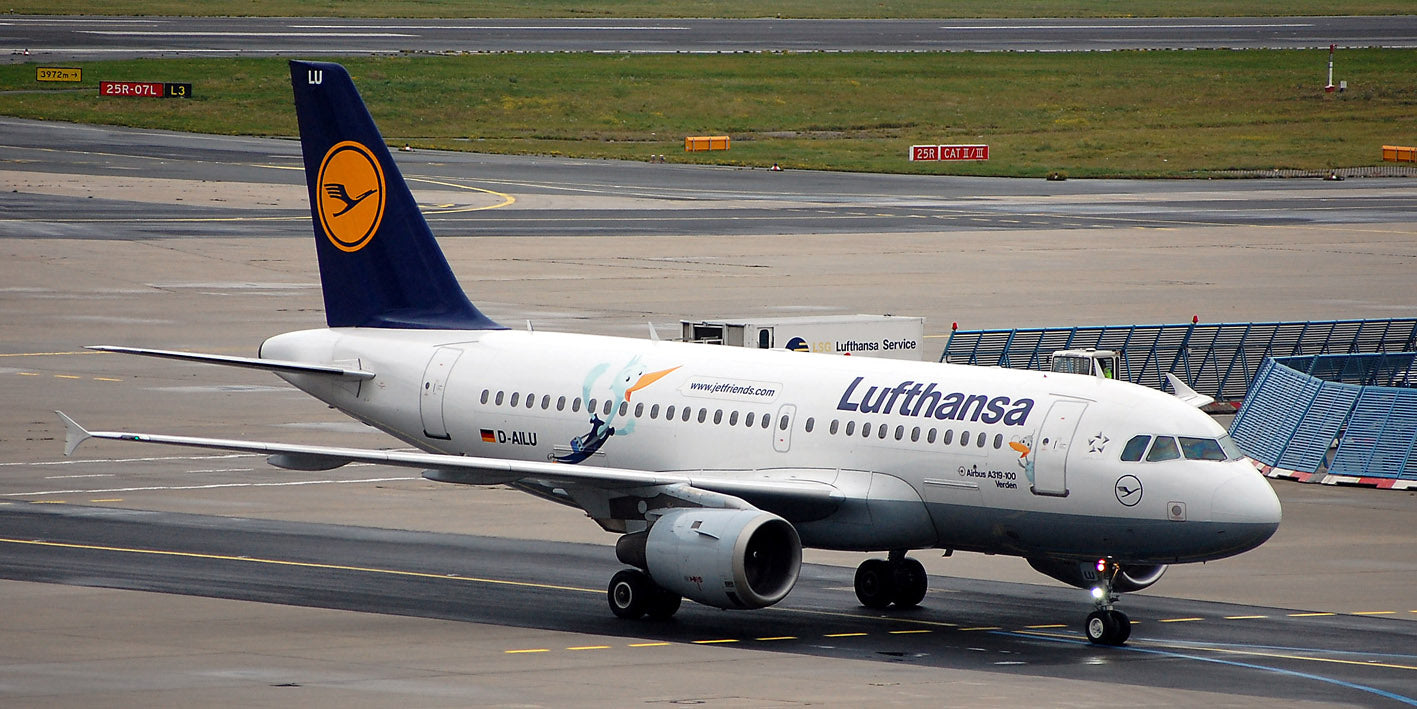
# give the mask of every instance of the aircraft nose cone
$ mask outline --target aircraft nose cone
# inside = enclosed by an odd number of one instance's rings
[[[1247,464],[1239,464],[1245,466],[1244,470],[1219,486],[1212,497],[1212,521],[1219,524],[1234,525],[1246,535],[1255,537],[1253,544],[1257,545],[1270,537],[1278,528],[1282,515],[1281,505],[1269,481]]]

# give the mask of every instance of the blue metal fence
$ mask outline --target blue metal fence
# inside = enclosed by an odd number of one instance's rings
[[[1330,355],[1267,359],[1257,373],[1243,406],[1232,423],[1231,435],[1247,454],[1266,465],[1307,473],[1320,472],[1359,477],[1417,480],[1417,388],[1412,388],[1412,368],[1417,352],[1362,355]],[[1332,449],[1332,461],[1326,459]]]
[[[1224,401],[1237,401],[1243,397],[1266,357],[1385,352],[1411,352],[1417,349],[1417,318],[1396,319],[1235,323],[1195,323],[1148,325],[1114,325],[1061,328],[1027,328],[954,331],[947,342],[940,361],[1038,370],[1048,367],[1048,356],[1055,350],[1091,347],[1118,351],[1120,360],[1118,378],[1163,389],[1167,372],[1173,373],[1198,391]]]

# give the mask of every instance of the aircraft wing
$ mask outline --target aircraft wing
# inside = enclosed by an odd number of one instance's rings
[[[372,372],[327,365],[317,365],[292,361],[185,352],[167,350],[101,345],[84,347],[94,351],[132,354],[194,362],[263,370],[277,372],[326,375],[343,379],[362,380],[371,379],[376,375]]]
[[[325,470],[356,462],[422,469],[424,477],[433,481],[477,485],[503,484],[522,480],[546,481],[610,489],[681,485],[737,498],[768,511],[787,508],[809,515],[836,508],[845,497],[836,487],[820,482],[784,480],[755,480],[547,462],[510,460],[420,452],[394,451],[111,431],[89,431],[62,412],[57,412],[66,427],[66,455],[72,455],[79,445],[91,438],[268,454],[268,462],[282,468],[302,470]]]

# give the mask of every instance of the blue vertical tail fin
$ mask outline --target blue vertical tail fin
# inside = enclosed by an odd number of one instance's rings
[[[482,314],[463,293],[346,70],[339,64],[293,61],[289,62],[306,173],[328,326],[440,329],[505,329]]]

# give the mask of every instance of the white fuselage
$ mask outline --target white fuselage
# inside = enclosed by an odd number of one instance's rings
[[[1136,436],[1219,440],[1226,432],[1209,417],[1166,393],[1098,377],[568,334],[515,331],[434,331],[343,328],[304,331],[273,337],[262,346],[262,357],[350,365],[377,373],[369,382],[346,382],[295,373],[281,376],[331,405],[424,450],[463,455],[690,474],[695,479],[773,480],[831,487],[836,493],[833,509],[779,512],[795,524],[806,546],[864,551],[937,547],[1034,557],[1109,557],[1131,563],[1175,563],[1220,558],[1250,549],[1267,539],[1279,525],[1280,507],[1270,486],[1249,463],[1237,459],[1122,461],[1122,448]],[[607,529],[632,532],[643,526],[616,510],[613,492],[522,482],[528,491],[584,508]]]

